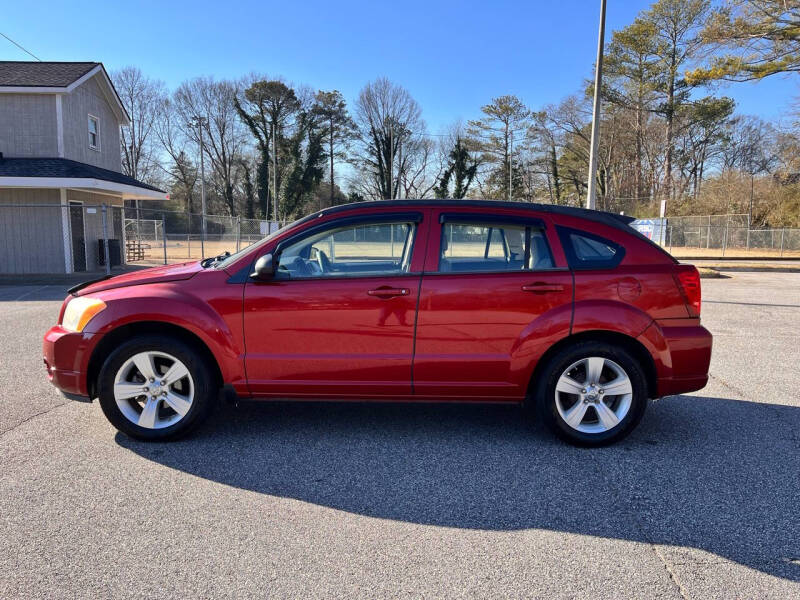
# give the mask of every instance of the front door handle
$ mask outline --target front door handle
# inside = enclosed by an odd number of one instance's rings
[[[564,290],[564,286],[560,284],[548,284],[541,282],[537,282],[532,284],[524,285],[520,288],[524,291],[536,293],[560,292]]]
[[[410,292],[410,290],[406,288],[398,288],[383,287],[371,290],[367,292],[368,295],[382,298],[388,298],[400,296],[407,296]]]

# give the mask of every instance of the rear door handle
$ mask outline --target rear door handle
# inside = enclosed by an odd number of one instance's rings
[[[395,288],[384,287],[376,289],[370,290],[366,293],[369,295],[381,298],[388,298],[400,296],[407,296],[411,291],[407,288]]]
[[[564,290],[564,286],[560,284],[547,284],[542,282],[538,282],[532,284],[524,285],[520,288],[524,291],[538,293],[559,292]]]

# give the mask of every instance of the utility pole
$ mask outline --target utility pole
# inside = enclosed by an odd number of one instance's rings
[[[194,124],[198,127],[200,148],[201,182],[201,211],[202,225],[201,248],[201,255],[205,256],[204,247],[204,242],[206,238],[206,200],[204,166],[204,151],[203,128],[207,123],[207,118],[195,115],[191,119]]]
[[[276,136],[276,130],[277,124],[273,123],[272,131],[273,145],[273,199],[275,219],[279,224],[278,207],[277,184],[277,159]]]
[[[512,201],[512,165],[513,143],[513,128],[509,134],[509,141],[508,164],[508,202]]]
[[[397,187],[398,191],[396,194],[399,200],[402,195],[403,189],[402,184],[403,174],[404,174],[402,166],[402,144],[403,138],[401,134],[398,143],[398,170]]]
[[[390,121],[390,153],[389,176],[389,199],[394,199],[393,180],[393,160],[394,156],[393,139],[393,123],[394,122]]]
[[[329,149],[330,171],[330,206],[334,206],[334,131],[333,114],[331,111],[329,122]],[[322,210],[322,197],[320,194],[320,204],[319,209]]]
[[[596,205],[596,178],[595,174],[597,169],[597,153],[599,141],[599,129],[602,74],[604,43],[605,20],[606,12],[606,0],[601,0],[600,23],[599,27],[598,44],[594,85],[593,108],[593,113],[591,135],[591,141],[586,208],[591,209],[595,209]]]

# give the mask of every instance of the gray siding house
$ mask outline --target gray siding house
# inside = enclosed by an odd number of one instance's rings
[[[118,239],[124,257],[124,229],[122,208],[124,200],[164,199],[168,196],[163,191],[121,174],[120,127],[129,125],[129,118],[101,62],[20,62],[0,61],[0,273],[67,273],[99,270],[98,240],[103,238],[102,217],[105,207],[108,238]]]

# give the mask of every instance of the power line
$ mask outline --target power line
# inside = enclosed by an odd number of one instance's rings
[[[5,34],[0,31],[0,35],[16,46],[23,51],[38,61],[42,63],[42,60],[31,52]]]

